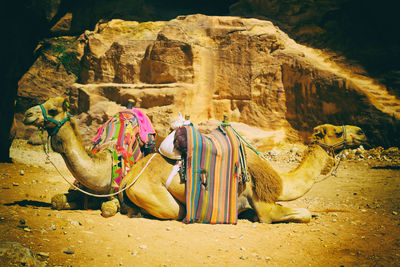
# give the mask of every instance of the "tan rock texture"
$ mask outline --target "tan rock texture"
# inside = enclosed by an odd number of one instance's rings
[[[270,21],[235,17],[198,15],[178,16],[171,21],[142,22],[115,20],[98,23],[93,31],[86,31],[77,38],[66,37],[50,39],[37,49],[37,60],[19,82],[19,97],[27,101],[40,101],[55,95],[69,96],[86,141],[90,140],[101,123],[127,103],[129,99],[134,99],[137,107],[143,109],[151,119],[160,137],[168,135],[170,122],[178,117],[178,112],[189,116],[194,124],[206,130],[227,115],[237,129],[250,143],[263,150],[293,142],[305,142],[310,130],[317,125],[324,123],[357,125],[363,128],[374,144],[387,145],[399,144],[400,101],[383,86],[368,77],[357,75],[351,70],[330,61],[330,56],[321,51],[297,44]],[[19,126],[19,137],[29,135]]]

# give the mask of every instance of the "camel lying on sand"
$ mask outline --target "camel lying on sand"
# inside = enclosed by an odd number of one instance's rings
[[[331,154],[332,150],[338,151],[348,147],[358,146],[366,141],[366,136],[359,127],[347,125],[343,126],[335,126],[327,124],[315,128],[311,140],[315,143],[309,146],[299,166],[290,172],[278,173],[267,162],[251,151],[247,152],[247,165],[250,178],[248,182],[239,185],[238,192],[238,213],[247,209],[253,209],[258,217],[259,221],[264,223],[279,222],[310,222],[311,214],[306,208],[288,208],[275,203],[279,201],[289,201],[299,198],[309,191],[315,182],[315,178],[321,174],[327,174],[332,168],[334,164],[334,159]],[[50,99],[42,104],[42,108],[38,105],[27,110],[25,114],[24,123],[46,129],[53,134],[50,141],[53,151],[60,153],[70,171],[77,180],[92,192],[101,193],[108,193],[111,186],[111,158],[108,151],[93,155],[86,151],[81,141],[74,119],[69,117],[66,102],[62,97]],[[140,210],[160,219],[172,219],[181,220],[185,215],[185,185],[181,180],[178,174],[174,176],[170,184],[166,186],[167,180],[175,163],[158,154],[150,154],[136,163],[135,167],[124,177],[120,188],[132,182],[143,169],[143,172],[137,181],[125,191],[126,195],[138,208],[130,211],[134,213]],[[74,208],[69,202],[66,195],[59,194],[52,198],[53,208],[60,209]],[[107,216],[115,214],[119,203],[115,199],[102,204],[102,215]],[[55,122],[44,119],[44,114],[61,123],[57,126]]]

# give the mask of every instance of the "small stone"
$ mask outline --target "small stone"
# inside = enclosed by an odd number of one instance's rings
[[[392,211],[393,216],[394,215],[398,215],[398,212],[394,211]]]
[[[131,255],[136,256],[138,253],[138,251],[134,250],[136,251],[132,251],[131,254]]]
[[[244,260],[248,259],[248,257],[244,255],[240,256],[241,261],[242,260]]]
[[[83,224],[77,221],[71,220],[70,220],[71,225],[77,226],[81,226]]]
[[[236,239],[238,237],[234,236],[231,236],[228,238],[232,239]]]
[[[56,226],[54,224],[50,226],[49,229],[50,230],[56,230]]]
[[[240,247],[240,251],[241,250],[245,251],[247,249],[244,247]]]
[[[63,250],[64,253],[70,255],[74,254],[74,252],[71,248],[67,248]]]
[[[25,175],[24,174],[24,170],[21,170],[20,173],[21,176]]]
[[[13,182],[13,186],[16,186],[14,187],[19,186],[19,184],[15,182]]]
[[[173,229],[170,227],[166,227],[166,231],[171,231]]]
[[[24,227],[24,231],[29,232],[31,232],[31,228],[30,230],[27,226],[25,229]]]
[[[140,245],[139,248],[142,249],[147,249],[147,245]]]
[[[134,235],[130,233],[129,232],[128,237],[132,237]]]
[[[266,256],[265,255],[264,260],[269,261],[273,258],[270,258],[272,257]]]
[[[49,253],[47,252],[40,252],[36,254],[39,255],[37,256],[44,258],[49,258]]]

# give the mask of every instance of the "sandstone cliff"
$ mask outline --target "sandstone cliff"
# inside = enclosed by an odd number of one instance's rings
[[[261,150],[292,142],[304,142],[310,130],[317,125],[324,123],[357,125],[366,130],[372,144],[395,145],[400,143],[398,122],[400,114],[400,101],[388,92],[386,88],[369,78],[355,74],[352,70],[336,65],[323,52],[298,44],[270,22],[265,20],[197,15],[187,15],[168,21],[147,22],[141,23],[133,21],[114,20],[98,23],[93,31],[86,31],[78,37],[62,37],[45,40],[36,50],[37,60],[20,81],[18,93],[21,102],[30,103],[44,100],[50,96],[63,95],[70,97],[81,126],[82,132],[87,142],[93,135],[98,126],[130,99],[134,99],[137,107],[142,109],[148,114],[160,136],[166,136],[170,121],[178,117],[178,112],[189,115],[194,124],[205,129],[211,127],[226,114],[244,136]],[[33,131],[19,126],[18,136],[28,137]]]

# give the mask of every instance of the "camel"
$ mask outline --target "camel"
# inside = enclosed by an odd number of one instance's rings
[[[291,208],[283,206],[275,202],[293,200],[302,196],[310,190],[320,174],[328,174],[334,165],[334,158],[331,153],[345,148],[358,146],[367,140],[365,135],[359,127],[350,125],[340,126],[327,124],[316,127],[311,139],[312,141],[298,167],[291,171],[283,173],[279,173],[272,168],[268,162],[251,151],[247,152],[248,173],[250,177],[249,181],[239,185],[238,194],[238,213],[250,209],[254,210],[260,222],[264,223],[281,222],[295,222],[308,223],[311,218],[311,212],[304,208]],[[74,177],[82,184],[93,192],[102,193],[110,192],[111,157],[105,152],[93,156],[87,152],[81,142],[74,118],[70,118],[65,99],[58,97],[50,99],[41,105],[34,106],[25,112],[24,124],[46,129],[49,133],[53,133],[50,142],[53,150],[61,154]],[[160,219],[181,220],[185,217],[185,185],[177,173],[167,184],[167,180],[176,161],[165,158],[160,154],[156,153],[147,156],[137,162],[135,167],[124,177],[120,189],[136,180],[134,184],[127,188],[124,193],[119,195],[120,201],[127,197],[133,204],[129,212],[130,217],[141,211]],[[62,209],[72,207],[67,196],[58,194],[52,200],[53,208]],[[102,204],[102,213],[114,214],[118,208],[118,203],[115,199]],[[61,125],[44,119],[42,108],[53,120],[64,123]]]

